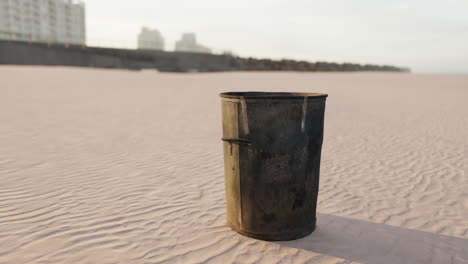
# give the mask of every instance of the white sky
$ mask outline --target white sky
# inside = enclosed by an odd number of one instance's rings
[[[183,32],[195,32],[200,43],[219,51],[228,49],[241,56],[300,59],[314,61],[352,62],[363,63],[386,64],[411,67],[414,72],[468,73],[468,0],[273,0],[86,0],[87,37],[89,45],[109,45],[135,48],[136,39],[141,27],[146,26],[160,30],[166,41],[166,50],[172,50],[175,42]]]

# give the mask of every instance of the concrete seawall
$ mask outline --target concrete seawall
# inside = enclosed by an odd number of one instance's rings
[[[220,55],[196,53],[122,49],[88,47],[84,46],[58,44],[34,43],[0,40],[0,64],[23,65],[54,65],[88,67],[129,69],[133,70],[146,69],[154,69],[167,72],[192,72],[235,71],[260,71],[264,70],[275,71],[410,71],[406,69],[391,66],[365,65],[347,63],[343,64],[323,62],[310,63],[305,61],[285,60],[277,60],[246,58],[236,57],[228,55]]]

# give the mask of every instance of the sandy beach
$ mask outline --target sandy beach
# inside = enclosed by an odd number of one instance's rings
[[[50,67],[0,66],[0,263],[259,263],[372,263],[391,264],[398,263],[423,264],[468,263],[468,103],[468,75],[439,75],[396,73],[338,73],[248,72],[186,74]],[[244,237],[230,230],[226,223],[222,147],[220,91],[287,91],[328,93],[316,232],[302,239],[286,242],[267,242]]]

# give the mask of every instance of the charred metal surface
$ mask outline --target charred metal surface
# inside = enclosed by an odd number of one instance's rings
[[[221,93],[222,102],[225,180],[227,207],[227,220],[232,229],[244,235],[265,240],[290,240],[300,238],[309,234],[315,229],[317,196],[318,195],[321,149],[323,138],[323,129],[326,94],[302,93],[276,93],[245,92],[241,93]]]

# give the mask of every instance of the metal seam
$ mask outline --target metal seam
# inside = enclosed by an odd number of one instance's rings
[[[249,127],[248,122],[247,107],[246,102],[244,97],[243,96],[240,98],[241,108],[241,118],[244,135],[242,136],[245,136],[249,134]]]
[[[239,220],[238,218],[240,228],[243,228],[242,217],[242,185],[240,167],[241,169],[240,158],[240,147],[241,146],[237,145],[237,174],[239,185],[238,184],[239,190]],[[239,123],[239,109],[237,109],[238,115],[237,114],[238,121],[238,125]],[[239,128],[238,126],[237,137],[239,137]],[[242,105],[242,100],[241,102],[241,113],[243,108]],[[239,104],[236,104],[237,108],[239,108]],[[242,117],[241,115],[241,119],[243,119]],[[244,103],[245,105],[245,100]]]
[[[303,107],[303,109],[301,125],[301,132],[304,133],[305,131],[305,124],[307,112],[307,107],[308,99],[306,95],[304,98]]]

